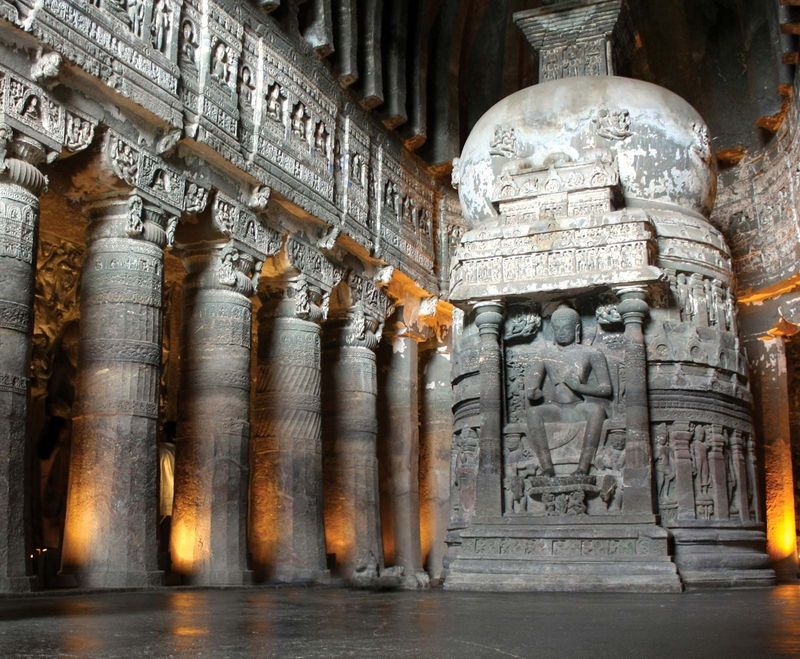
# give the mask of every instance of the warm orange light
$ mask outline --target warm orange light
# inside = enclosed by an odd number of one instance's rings
[[[189,576],[200,573],[208,569],[210,558],[210,506],[204,505],[192,506],[188,501],[179,503],[176,498],[175,514],[172,522],[170,542],[171,559],[174,572]]]
[[[794,499],[794,490],[790,446],[789,442],[776,438],[769,442],[765,447],[767,551],[780,577],[796,577],[798,563]]]
[[[420,536],[423,565],[427,563],[431,548],[434,522],[434,513],[433,506],[434,502],[429,497],[421,497],[420,504]]]
[[[81,479],[76,475],[71,478],[68,494],[67,511],[65,522],[62,556],[62,566],[69,571],[77,570],[88,565],[92,562],[93,548],[93,539],[97,538],[98,528],[97,509],[96,505],[99,498],[99,493],[95,491],[90,479]]]

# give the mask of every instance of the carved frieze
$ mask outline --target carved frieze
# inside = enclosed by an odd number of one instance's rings
[[[20,5],[18,26],[32,33],[45,44],[120,94],[147,107],[173,125],[179,124],[177,47],[179,38],[178,0],[169,0],[117,2],[72,2],[64,0],[46,0],[39,2],[23,0]]]
[[[465,235],[456,253],[455,265],[451,273],[451,296],[455,299],[490,296],[497,293],[512,294],[562,290],[608,284],[656,281],[662,273],[653,265],[654,251],[654,230],[646,213],[635,210],[624,210],[593,217],[577,227],[538,231],[528,226],[472,230]]]
[[[274,254],[280,249],[282,242],[280,234],[262,221],[258,215],[238,202],[218,192],[213,202],[212,209],[212,221],[216,229],[240,244],[248,248],[260,259]]]

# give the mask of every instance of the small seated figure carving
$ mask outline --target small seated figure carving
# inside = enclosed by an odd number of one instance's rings
[[[526,378],[527,397],[530,404],[527,409],[527,428],[530,441],[544,475],[553,477],[555,473],[545,427],[545,422],[586,422],[579,463],[574,473],[578,475],[588,474],[600,441],[603,423],[606,417],[605,408],[598,403],[584,400],[584,396],[611,397],[612,389],[608,365],[604,354],[598,349],[579,344],[582,326],[579,314],[572,308],[562,304],[552,315],[551,322],[556,343],[542,347],[535,353]],[[546,391],[543,386],[547,380],[550,386]],[[595,382],[588,382],[591,375]]]

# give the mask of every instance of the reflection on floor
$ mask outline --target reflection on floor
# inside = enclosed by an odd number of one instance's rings
[[[580,657],[746,657],[800,654],[800,586],[783,586],[776,589],[685,593],[681,595],[585,594],[501,594],[426,592],[362,592],[328,589],[284,589],[194,590],[42,596],[0,600],[0,656],[50,657],[55,656],[126,657],[198,656],[209,657],[269,656],[282,657],[542,657],[557,656]]]

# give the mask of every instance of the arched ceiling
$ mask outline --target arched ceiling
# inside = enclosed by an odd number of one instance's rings
[[[271,10],[284,27],[306,41],[330,67],[359,104],[371,110],[435,171],[447,173],[451,159],[459,154],[472,126],[489,107],[505,96],[538,81],[535,56],[512,20],[512,13],[546,4],[547,0],[253,0]],[[756,149],[769,140],[781,118],[781,91],[786,93],[792,80],[796,33],[800,32],[799,0],[628,0],[636,36],[633,56],[621,73],[663,85],[687,99],[707,120],[714,138],[714,145],[723,165],[735,163],[745,151]]]

